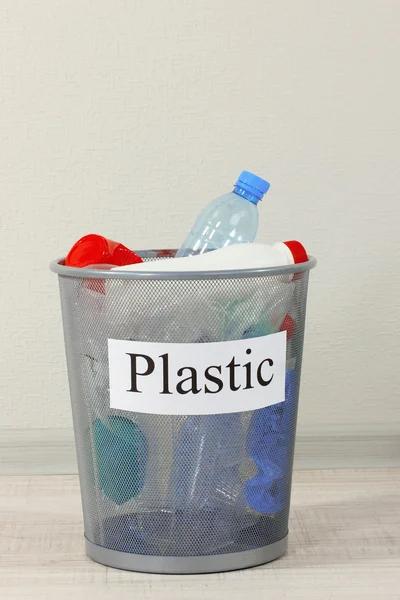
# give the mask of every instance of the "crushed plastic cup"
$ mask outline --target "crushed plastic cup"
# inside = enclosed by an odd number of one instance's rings
[[[72,247],[65,258],[65,265],[72,267],[83,268],[92,265],[97,265],[102,264],[106,265],[121,266],[143,262],[139,256],[122,244],[96,234],[89,234],[79,239]]]

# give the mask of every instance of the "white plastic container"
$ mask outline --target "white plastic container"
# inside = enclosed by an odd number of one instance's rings
[[[173,258],[166,260],[141,263],[113,268],[118,271],[173,272],[198,271],[217,271],[266,268],[271,267],[278,267],[306,262],[308,258],[306,250],[299,241],[286,241],[269,245],[256,243],[246,244],[234,244],[196,256]]]

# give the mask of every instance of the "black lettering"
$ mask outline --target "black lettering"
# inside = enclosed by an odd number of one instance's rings
[[[235,368],[240,366],[239,364],[235,363],[235,357],[233,357],[231,361],[226,366],[229,370],[229,374],[230,388],[232,391],[236,391],[240,389],[241,385],[237,386],[235,384]]]
[[[191,367],[184,367],[177,370],[177,374],[179,377],[183,375],[185,370],[189,370],[191,374],[190,376],[177,383],[176,389],[179,394],[185,394],[189,393],[198,394],[202,390],[197,387],[197,372],[195,368]],[[184,390],[183,385],[186,381],[191,381],[191,385],[190,389]]]
[[[243,365],[246,373],[246,384],[244,388],[242,389],[254,389],[254,386],[252,386],[251,377],[251,363],[249,362]]]
[[[148,356],[143,354],[139,354],[127,353],[131,359],[131,389],[127,390],[129,392],[143,393],[137,389],[137,376],[147,376],[153,373],[155,366],[155,364],[152,358]],[[147,362],[147,368],[144,372],[138,373],[137,370],[137,358],[141,357]]]
[[[268,363],[271,368],[274,364],[272,359],[268,358],[264,360],[263,360],[258,367],[257,372],[257,379],[260,385],[262,386],[266,386],[270,384],[273,378],[274,374],[273,373],[269,380],[264,380],[261,374],[262,367],[264,363]]]
[[[169,377],[168,366],[169,368],[168,359],[168,353],[159,356],[162,360],[163,364],[163,390],[159,393],[162,394],[171,394],[173,393],[169,391]]]
[[[205,373],[205,378],[206,380],[216,384],[218,387],[218,389],[213,391],[209,389],[207,385],[205,385],[205,393],[209,393],[214,394],[220,392],[223,388],[223,384],[222,380],[218,377],[209,373],[211,369],[216,369],[221,375],[221,366],[217,366],[213,365],[206,368]]]

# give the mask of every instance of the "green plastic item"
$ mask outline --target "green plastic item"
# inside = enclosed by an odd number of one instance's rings
[[[98,473],[101,491],[119,506],[138,495],[143,488],[147,458],[147,443],[144,435],[138,426],[127,418],[119,416],[110,416],[105,423],[97,418],[93,423],[93,431],[96,448]]]

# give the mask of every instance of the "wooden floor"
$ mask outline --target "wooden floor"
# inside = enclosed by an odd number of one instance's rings
[[[392,600],[400,598],[400,469],[383,469],[299,471],[294,474],[289,551],[285,556],[271,564],[252,569],[223,574],[184,576],[149,575],[115,570],[91,562],[84,554],[82,534],[81,510],[77,475],[0,476],[0,600],[91,600],[145,600],[149,599],[194,600],[218,599],[229,600],[278,600],[286,599],[317,600],[352,599],[375,600]]]

